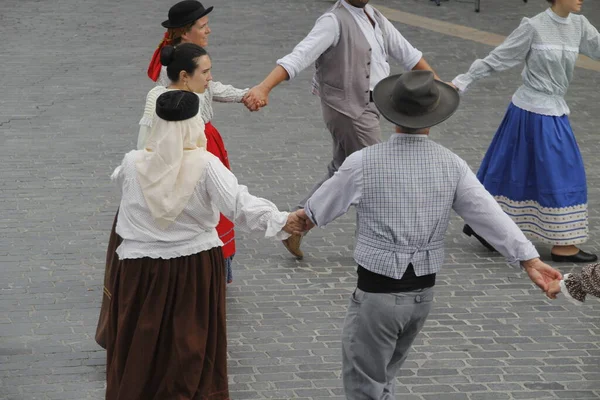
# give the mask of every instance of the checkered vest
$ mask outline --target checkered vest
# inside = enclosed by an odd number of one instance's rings
[[[449,150],[425,137],[394,136],[387,142],[363,149],[363,193],[357,208],[357,231],[354,257],[358,264],[373,272],[399,280],[411,262],[417,276],[438,273],[444,261],[444,238],[449,222],[450,213],[461,174],[461,159]]]

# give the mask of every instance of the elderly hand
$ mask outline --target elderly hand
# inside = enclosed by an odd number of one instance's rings
[[[288,215],[288,219],[283,229],[285,232],[296,235],[302,235],[315,226],[315,225],[308,217],[303,209],[300,209],[294,212],[293,212]]]
[[[246,106],[250,111],[258,111],[262,107],[268,105],[268,100],[269,90],[265,87],[259,84],[249,90],[242,100]]]
[[[300,218],[304,220],[305,225],[304,226],[304,230],[307,231],[313,228],[315,225],[308,217],[304,209],[300,209],[296,212]]]
[[[555,280],[549,283],[549,289],[546,293],[548,297],[552,299],[556,299],[557,295],[561,292],[560,284],[560,280]]]
[[[562,279],[562,275],[559,271],[544,263],[538,257],[533,259],[522,262],[522,264],[531,280],[550,298],[555,298],[556,296],[552,297],[550,293],[550,285],[553,281]]]
[[[298,211],[289,214],[285,225],[283,228],[284,231],[290,234],[302,235],[304,233],[305,221],[298,215]]]

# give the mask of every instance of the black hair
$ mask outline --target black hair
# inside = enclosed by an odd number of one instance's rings
[[[179,81],[179,76],[181,71],[186,71],[191,77],[198,66],[197,59],[202,56],[208,55],[207,51],[203,48],[195,44],[189,43],[185,43],[175,47],[171,46],[166,46],[162,48],[160,56],[161,64],[167,67],[167,75],[170,80],[175,83]]]

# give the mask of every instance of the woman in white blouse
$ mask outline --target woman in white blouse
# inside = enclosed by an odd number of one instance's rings
[[[156,108],[157,115],[145,149],[128,152],[111,177],[122,190],[122,194],[116,230],[122,241],[116,252],[120,260],[116,268],[116,283],[111,299],[107,333],[107,400],[186,399],[229,399],[227,373],[224,263],[220,240],[215,229],[221,211],[242,230],[265,232],[265,236],[281,240],[301,231],[304,225],[297,215],[279,211],[270,201],[250,195],[218,158],[207,151],[202,119],[198,117],[199,97],[188,91],[167,91],[158,98]],[[198,67],[192,76],[181,73],[191,87],[203,82],[207,87],[210,76],[210,59],[206,55],[197,60]]]
[[[161,59],[164,65],[168,65],[168,70],[173,82],[167,87],[157,86],[148,93],[143,119],[150,121],[147,125],[141,125],[140,136],[144,136],[144,145],[140,150],[145,149],[153,128],[153,122],[157,118],[155,110],[158,97],[165,92],[176,90],[186,90],[196,94],[202,105],[202,95],[206,90],[212,79],[210,72],[198,71],[198,60],[207,60],[210,64],[210,59],[205,49],[194,44],[186,43],[175,48],[171,46],[164,47],[161,52]],[[107,252],[104,283],[104,293],[95,338],[100,347],[106,348],[106,332],[108,321],[110,298],[116,284],[115,268],[119,261],[116,251],[120,244],[122,239],[118,234],[116,228],[118,211],[110,234]],[[223,273],[226,274],[227,268],[235,249],[233,235],[233,223],[222,214],[216,228],[220,240],[225,263]],[[219,151],[214,151],[215,147],[219,148],[214,139],[206,142],[206,150],[216,155],[227,168],[229,166],[228,161]],[[202,135],[206,126],[199,112],[197,117],[202,123]]]
[[[581,0],[548,0],[552,7],[531,18],[524,18],[518,28],[499,46],[486,57],[474,62],[467,73],[457,76],[452,82],[462,93],[475,81],[491,74],[525,63],[522,74],[523,83],[515,93],[502,122],[480,166],[478,177],[485,187],[526,234],[532,238],[552,245],[552,260],[558,262],[592,262],[597,260],[597,256],[581,250],[576,246],[588,240],[587,185],[583,161],[568,118],[569,110],[564,98],[573,75],[578,53],[600,60],[600,33],[583,15],[572,14],[581,10]],[[465,225],[464,232],[469,236],[473,235],[488,248],[494,249],[469,227]]]

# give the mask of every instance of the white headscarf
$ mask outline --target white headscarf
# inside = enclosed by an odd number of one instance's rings
[[[166,121],[155,115],[151,133],[145,148],[139,155],[136,164],[138,178],[147,204],[153,217],[161,228],[165,229],[173,222],[184,209],[193,193],[210,157],[206,149],[206,137],[204,131],[204,124],[198,113],[195,117],[181,121]]]

